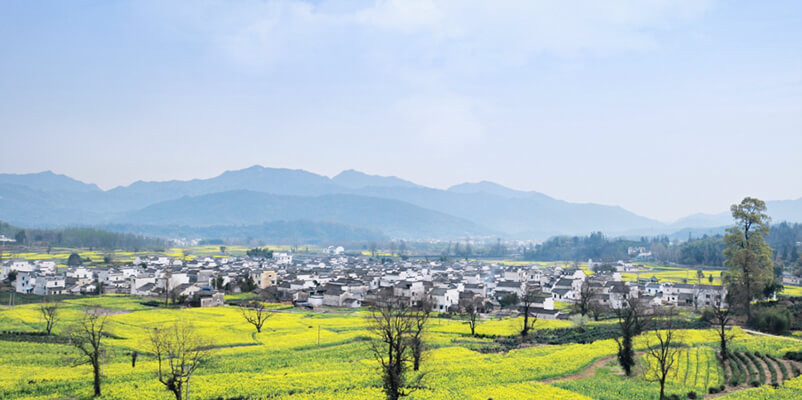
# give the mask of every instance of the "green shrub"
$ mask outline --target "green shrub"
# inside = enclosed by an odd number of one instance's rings
[[[774,334],[786,334],[791,328],[793,320],[791,311],[784,307],[779,306],[777,307],[771,307],[763,308],[758,312],[754,313],[748,324],[755,329]]]
[[[802,352],[798,351],[790,351],[785,354],[784,358],[796,361],[802,361]]]

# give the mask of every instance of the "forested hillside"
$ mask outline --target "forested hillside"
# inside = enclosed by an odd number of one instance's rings
[[[60,229],[29,229],[17,227],[4,222],[0,221],[0,234],[15,240],[14,245],[43,246],[82,248],[115,249],[128,250],[155,249],[163,249],[167,243],[163,240],[127,233],[110,232],[102,229],[80,227]]]

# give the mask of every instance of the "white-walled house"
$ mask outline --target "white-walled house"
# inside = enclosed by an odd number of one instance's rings
[[[50,275],[46,276],[40,276],[36,278],[33,291],[34,294],[42,296],[49,295],[57,295],[65,293],[66,289],[66,277],[63,275]]]
[[[277,264],[291,264],[293,259],[292,255],[283,252],[279,253],[278,252],[274,252],[273,254],[273,258]]]
[[[32,272],[18,272],[16,279],[14,282],[15,291],[18,293],[26,293],[28,294],[33,293],[34,287],[36,282],[36,278]]]
[[[448,308],[459,303],[459,293],[457,289],[435,288],[430,291],[429,296],[432,303],[432,311],[443,312],[448,311]]]
[[[83,266],[78,266],[67,271],[66,275],[71,278],[82,279],[88,278],[90,279],[94,277],[93,271]]]

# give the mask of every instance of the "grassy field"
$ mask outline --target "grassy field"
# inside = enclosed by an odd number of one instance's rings
[[[270,318],[260,334],[245,322],[236,308],[174,309],[149,308],[140,299],[123,296],[105,296],[65,300],[61,319],[54,329],[57,335],[82,316],[85,307],[101,305],[113,315],[108,317],[111,337],[104,339],[108,349],[103,385],[104,399],[168,399],[172,397],[155,378],[157,364],[147,353],[147,334],[152,329],[178,320],[193,323],[199,332],[213,339],[217,346],[212,359],[198,370],[192,382],[191,398],[210,399],[244,397],[280,399],[382,399],[376,363],[369,350],[364,311],[317,313],[298,311],[284,306]],[[489,344],[493,339],[468,337],[468,327],[463,321],[434,317],[427,332],[429,346],[423,366],[423,388],[413,393],[409,399],[573,399],[610,398],[610,393],[640,393],[635,398],[656,398],[657,385],[641,377],[626,378],[601,370],[594,376],[578,380],[548,383],[543,380],[576,374],[596,360],[614,356],[617,347],[612,340],[600,340],[593,343],[527,347],[503,353],[482,353],[472,350]],[[91,367],[70,365],[76,351],[65,344],[0,341],[0,398],[48,399],[68,397],[89,398],[91,394]],[[674,394],[701,389],[720,380],[718,365],[709,363],[716,337],[712,331],[690,330],[683,333],[683,344],[689,348],[675,379],[670,384]],[[735,348],[781,356],[787,350],[800,350],[802,342],[794,339],[750,336],[736,329]],[[34,304],[0,308],[0,330],[39,331],[44,326]],[[477,333],[512,336],[521,322],[515,319],[490,319],[479,324]],[[570,326],[570,322],[539,320],[536,329]],[[791,380],[783,389],[783,396],[802,396]],[[131,366],[130,352],[140,352],[136,367]],[[643,338],[637,338],[635,346],[644,347]]]

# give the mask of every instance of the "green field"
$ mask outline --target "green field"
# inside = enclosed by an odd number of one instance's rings
[[[169,399],[172,395],[155,379],[156,363],[147,353],[147,336],[150,329],[180,320],[192,323],[200,333],[213,339],[217,347],[211,360],[200,368],[192,380],[191,397],[201,399],[233,398],[310,399],[382,399],[377,364],[370,352],[364,311],[317,313],[304,312],[281,306],[259,335],[245,322],[236,308],[227,306],[201,309],[158,309],[143,305],[140,299],[124,296],[64,300],[63,318],[55,327],[55,334],[61,335],[69,324],[82,317],[85,306],[101,305],[113,314],[108,317],[111,337],[104,339],[108,349],[103,386],[103,399]],[[512,350],[506,353],[481,353],[473,350],[490,344],[492,339],[470,337],[464,321],[435,317],[430,323],[427,335],[429,346],[422,369],[426,374],[422,388],[411,395],[409,399],[566,399],[615,398],[613,393],[625,393],[632,398],[656,398],[658,385],[642,377],[624,378],[616,374],[614,366],[600,369],[593,375],[579,379],[547,383],[542,381],[577,374],[596,360],[614,356],[617,347],[612,340],[600,340],[590,344],[536,346]],[[70,366],[76,350],[64,344],[7,341],[0,339],[0,398],[50,399],[55,398],[90,398],[92,389],[90,366]],[[683,331],[683,344],[688,347],[668,393],[700,392],[722,379],[718,364],[710,362],[716,339],[714,332],[700,330]],[[802,349],[802,342],[795,339],[747,335],[738,329],[733,348],[781,356],[785,351]],[[34,303],[9,309],[0,307],[0,330],[39,331],[43,324]],[[478,334],[515,335],[520,322],[514,319],[491,319],[478,324]],[[802,378],[795,378],[776,390],[768,388],[755,389],[766,398],[802,398]],[[536,329],[570,326],[570,322],[539,320]],[[141,354],[135,368],[131,367],[130,353],[135,349]],[[644,347],[644,341],[639,337],[635,346]]]

